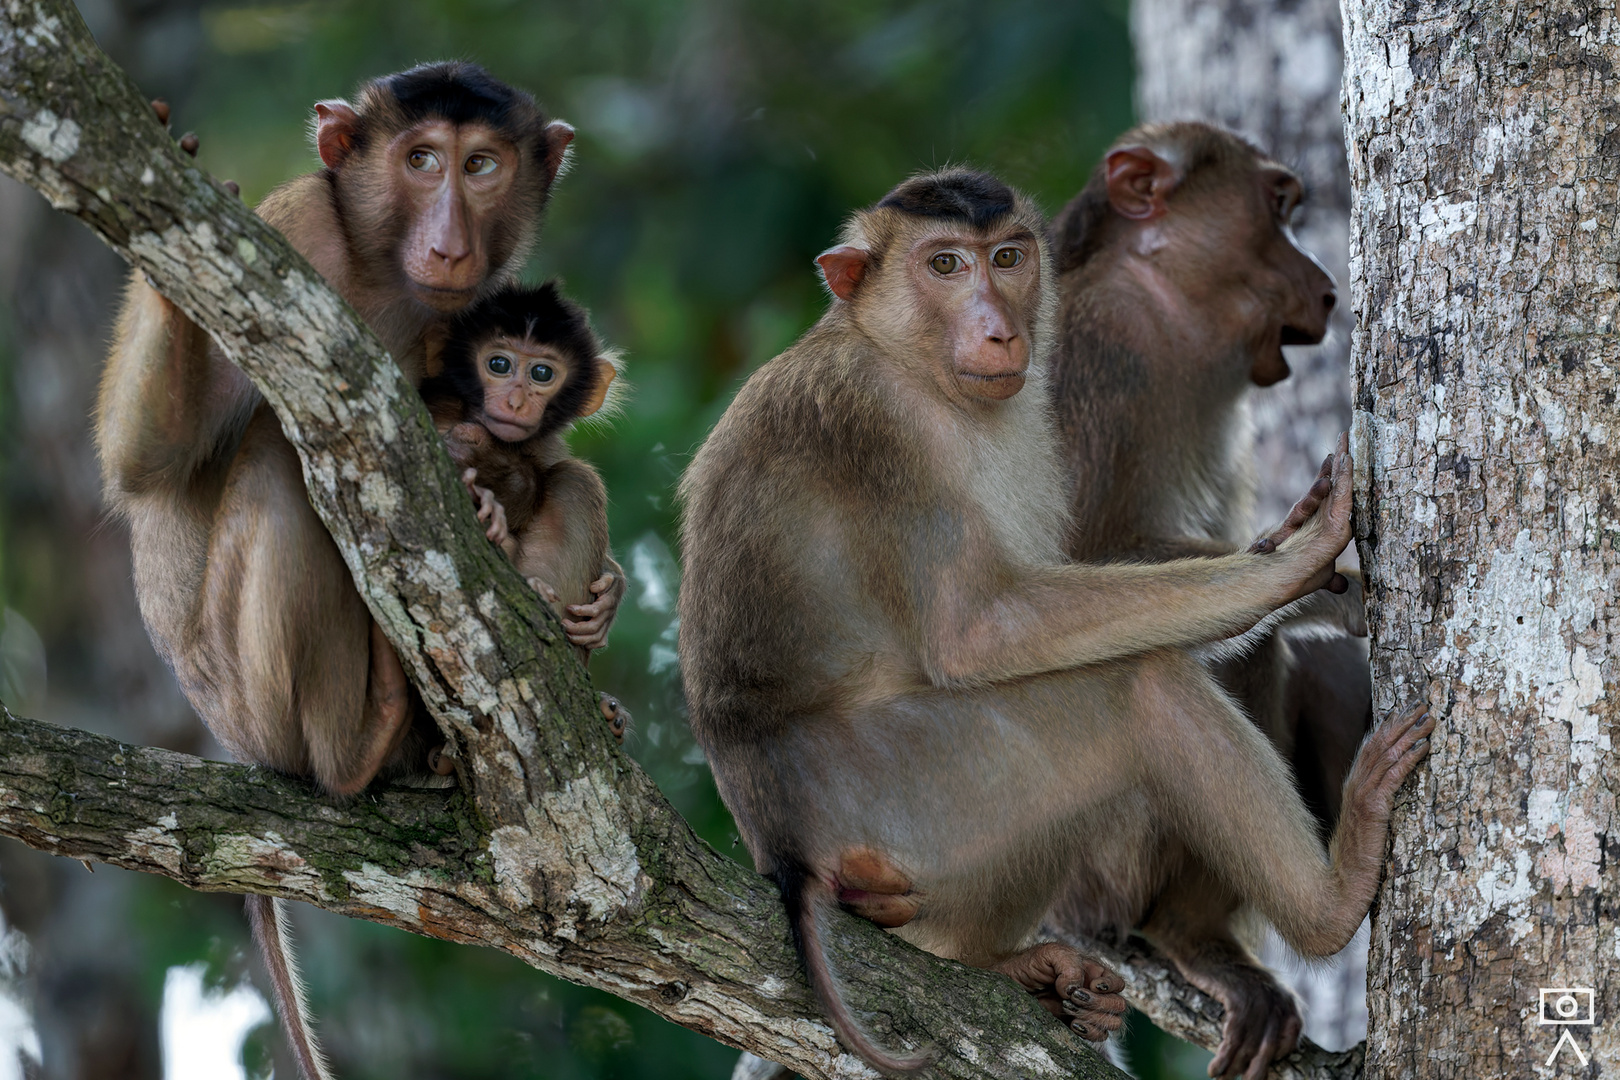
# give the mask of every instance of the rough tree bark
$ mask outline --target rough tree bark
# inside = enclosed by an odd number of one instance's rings
[[[1620,55],[1620,25],[1612,5],[1560,0],[1534,6],[1346,0],[1347,114],[1353,187],[1352,278],[1358,325],[1354,343],[1360,547],[1370,578],[1377,706],[1426,695],[1441,716],[1432,752],[1395,815],[1394,872],[1385,880],[1372,944],[1370,1077],[1612,1076],[1620,1066],[1620,1034],[1613,1023],[1620,938],[1614,899],[1620,894],[1614,744],[1617,621],[1609,602],[1617,587],[1617,373],[1616,184],[1620,177],[1620,115],[1613,82]],[[1542,1026],[1539,988],[1595,990],[1570,1001],[1570,1019],[1595,1019],[1596,1025]]]
[[[301,456],[310,499],[336,540],[370,609],[398,648],[430,709],[459,751],[459,793],[380,790],[348,807],[335,807],[304,785],[249,768],[211,763],[6,717],[0,725],[0,833],[55,852],[166,874],[199,888],[273,893],[433,936],[500,947],[551,973],[610,991],[711,1036],[785,1062],[809,1078],[871,1074],[837,1046],[804,984],[774,887],[701,843],[595,718],[591,689],[549,613],[480,535],[420,401],[364,326],[282,239],[177,152],[128,78],[102,54],[67,0],[4,0],[0,5],[0,169],[42,191],[58,209],[77,216],[203,326],[264,392]],[[898,1045],[935,1044],[940,1076],[1103,1076],[1115,1073],[1006,979],[927,956],[853,918],[836,918],[829,934],[847,991],[880,1036]]]

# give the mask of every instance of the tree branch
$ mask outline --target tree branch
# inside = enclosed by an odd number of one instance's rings
[[[636,765],[612,744],[552,616],[481,536],[421,402],[370,332],[283,239],[177,152],[133,84],[99,49],[67,0],[0,0],[0,170],[41,190],[57,209],[77,216],[207,331],[263,392],[299,453],[311,502],[334,537],[367,604],[396,646],[439,724],[460,749],[460,787],[451,792],[378,787],[337,806],[304,784],[249,767],[215,764],[0,714],[0,832],[47,851],[163,874],[200,889],[273,893],[427,935],[500,948],[560,977],[603,988],[721,1041],[779,1060],[811,1079],[871,1074],[838,1047],[804,983],[774,887],[701,843]],[[836,917],[827,935],[848,995],[879,1037],[895,1046],[936,1045],[938,1076],[1095,1077],[1117,1074],[1005,978],[927,956],[856,918]]]

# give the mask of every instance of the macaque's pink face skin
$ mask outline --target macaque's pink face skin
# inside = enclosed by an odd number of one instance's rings
[[[482,345],[476,353],[475,362],[484,390],[483,424],[496,438],[509,443],[523,442],[538,433],[546,408],[570,376],[568,363],[558,350],[501,336]]]

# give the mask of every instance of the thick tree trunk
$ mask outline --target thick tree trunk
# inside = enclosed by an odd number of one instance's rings
[[[1620,177],[1620,125],[1613,80],[1620,57],[1620,25],[1612,6],[1560,0],[1541,5],[1438,5],[1346,0],[1347,114],[1355,198],[1351,252],[1355,306],[1356,434],[1362,559],[1370,574],[1377,706],[1427,696],[1441,716],[1432,753],[1396,813],[1391,874],[1386,878],[1372,941],[1370,1077],[1614,1076],[1620,1056],[1615,896],[1620,894],[1612,735],[1616,670],[1617,476],[1616,184]],[[1538,990],[1569,987],[1588,992],[1554,997],[1544,1009]],[[1597,1023],[1543,1026],[1541,1019],[1591,1020]]]

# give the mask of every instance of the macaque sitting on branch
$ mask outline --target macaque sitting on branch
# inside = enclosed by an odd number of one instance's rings
[[[949,169],[910,179],[847,223],[839,244],[817,259],[834,298],[827,314],[795,344],[749,378],[685,474],[680,655],[693,728],[758,868],[781,887],[814,986],[842,1042],[881,1070],[917,1069],[928,1053],[895,1054],[867,1035],[838,991],[820,923],[840,905],[937,954],[1008,973],[1087,1039],[1103,1039],[1122,1022],[1121,976],[1064,945],[1029,945],[1038,923],[1080,870],[1114,886],[1127,925],[1170,873],[1191,862],[1262,911],[1295,947],[1315,956],[1339,950],[1355,931],[1376,890],[1393,793],[1426,749],[1418,711],[1378,730],[1358,758],[1330,855],[1323,847],[1279,756],[1187,649],[1247,631],[1275,610],[1329,583],[1350,531],[1350,459],[1342,444],[1331,461],[1326,492],[1303,499],[1269,551],[1151,565],[1070,565],[1065,480],[1047,397],[1055,302],[1042,214],[1026,199],[985,173]]]

